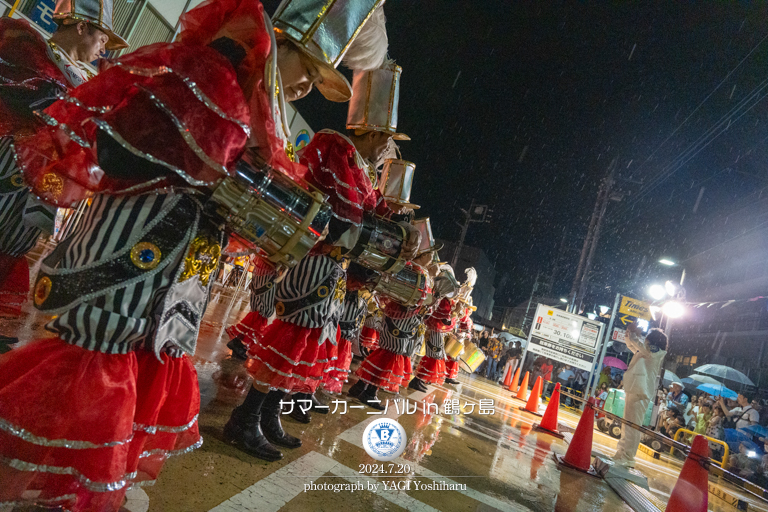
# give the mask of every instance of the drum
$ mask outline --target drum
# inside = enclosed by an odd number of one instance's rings
[[[458,338],[452,334],[447,334],[445,342],[445,354],[453,360],[457,360],[464,350],[464,346]]]
[[[431,290],[429,287],[429,279],[425,270],[417,265],[408,265],[395,274],[389,273],[381,273],[375,286],[374,291],[390,298],[404,306],[419,306],[428,301],[431,297]]]
[[[472,342],[467,342],[464,352],[460,360],[461,368],[470,373],[474,373],[486,358],[485,354]]]
[[[367,268],[383,272],[397,273],[405,266],[406,260],[401,256],[403,243],[407,236],[406,230],[397,223],[371,214],[365,214],[361,228],[360,235],[355,247],[346,255],[361,265]]]
[[[308,191],[281,173],[270,168],[260,169],[241,159],[237,165],[235,177],[226,177],[214,191],[206,207],[223,220],[231,234],[244,244],[274,264],[292,267],[304,258],[322,236],[331,217],[331,208],[324,200],[324,195],[318,191]]]

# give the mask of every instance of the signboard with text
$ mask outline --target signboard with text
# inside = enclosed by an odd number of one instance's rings
[[[584,370],[591,371],[598,356],[598,341],[600,337],[602,324],[580,316],[539,304],[537,308],[530,334],[528,351],[572,366]]]

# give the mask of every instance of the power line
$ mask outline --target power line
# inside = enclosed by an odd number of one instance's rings
[[[648,163],[659,149],[683,127],[687,122],[726,81],[756,50],[768,37],[767,33],[750,51],[735,67],[731,69],[727,75],[716,86],[699,104],[648,157],[638,168],[639,171],[644,165]]]

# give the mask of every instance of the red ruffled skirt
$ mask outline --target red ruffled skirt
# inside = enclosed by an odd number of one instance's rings
[[[336,360],[327,367],[323,383],[323,387],[328,393],[337,394],[341,394],[342,390],[343,384],[347,382],[348,376],[350,372],[350,367],[352,359],[352,342],[344,338],[339,337],[339,340]]]
[[[241,322],[227,329],[227,333],[230,337],[241,336],[243,342],[249,350],[258,342],[259,338],[269,323],[269,320],[256,311],[251,311],[245,316]]]
[[[328,363],[335,360],[335,346],[329,341],[319,344],[322,328],[305,328],[276,318],[263,332],[258,342],[251,347],[248,354],[252,357],[246,364],[255,384],[289,392],[314,393],[317,387],[323,380]]]
[[[378,348],[379,338],[379,332],[373,328],[367,326],[363,326],[361,330],[360,337],[360,345],[365,348],[371,353]]]
[[[410,359],[408,356],[399,355],[381,348],[377,348],[365,359],[355,373],[362,381],[389,392],[395,393],[399,393],[399,386],[407,386],[411,378],[412,371]]]
[[[28,296],[30,287],[29,272],[29,268],[27,260],[24,255],[15,257],[0,252],[0,315],[8,317],[19,317],[21,314],[21,309]]]
[[[446,369],[447,373],[447,378],[454,379],[458,376],[460,365],[459,360],[455,361],[450,359],[445,362]]]
[[[39,340],[0,358],[0,504],[29,500],[42,504],[61,506],[70,510],[119,510],[128,486],[154,483],[166,459],[199,447],[202,443],[197,424],[200,400],[196,372],[188,357],[172,358],[164,354],[162,364],[152,353],[141,351],[124,354],[105,354],[70,345],[57,338]]]
[[[441,359],[435,359],[424,355],[421,360],[416,373],[417,377],[426,383],[435,384],[443,384],[447,374],[445,360]]]

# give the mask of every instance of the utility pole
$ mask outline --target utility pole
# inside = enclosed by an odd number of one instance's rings
[[[536,279],[533,286],[531,294],[522,323],[521,327],[521,331],[525,332],[525,328],[532,302],[538,288],[540,272],[537,272]]]
[[[451,267],[456,269],[464,243],[465,239],[470,223],[489,223],[491,220],[490,214],[494,211],[488,208],[488,205],[476,205],[473,198],[468,210],[461,209],[464,216],[464,220],[463,223],[455,223],[461,227],[461,232],[459,240],[451,261]]]
[[[614,174],[619,157],[615,157],[608,167],[607,172],[601,183],[588,230],[583,246],[576,275],[574,279],[569,297],[569,311],[576,314],[581,307],[589,279],[589,275],[597,245],[604,215],[609,201],[614,198],[611,193],[614,182]]]

